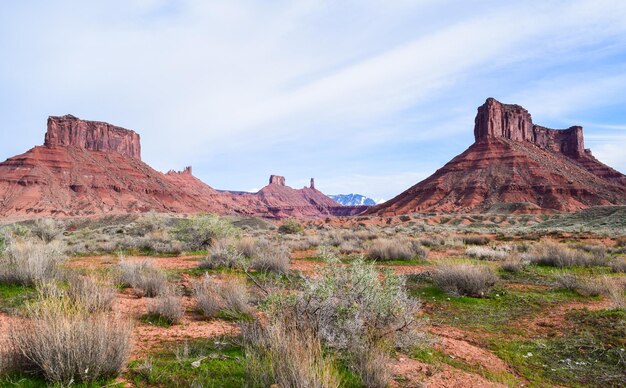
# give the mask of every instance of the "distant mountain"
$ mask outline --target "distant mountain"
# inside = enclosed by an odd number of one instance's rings
[[[329,195],[330,198],[341,204],[345,206],[375,206],[376,202],[372,199],[359,194],[340,194],[338,195]]]

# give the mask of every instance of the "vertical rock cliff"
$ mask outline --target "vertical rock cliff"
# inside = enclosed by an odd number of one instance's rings
[[[52,116],[48,118],[47,130],[45,138],[44,146],[52,148],[57,147],[67,147],[72,146],[94,151],[113,151],[132,158],[140,160],[141,156],[140,136],[136,132],[109,124],[102,122],[82,120],[72,115],[66,115],[64,116]]]

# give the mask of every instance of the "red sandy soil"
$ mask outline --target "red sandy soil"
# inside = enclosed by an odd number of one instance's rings
[[[119,313],[125,317],[131,317],[135,319],[133,329],[133,345],[131,359],[137,359],[143,357],[149,352],[162,347],[163,342],[181,341],[192,339],[209,338],[236,334],[238,330],[237,325],[230,322],[215,320],[208,321],[199,315],[188,312],[194,308],[194,300],[189,297],[182,297],[186,312],[181,322],[168,328],[141,322],[137,319],[147,313],[149,305],[154,302],[152,298],[137,298],[130,289],[119,294],[114,304],[113,311]]]
[[[460,388],[477,387],[503,387],[506,385],[490,382],[481,376],[456,369],[448,365],[443,365],[433,366],[410,358],[406,356],[400,355],[393,363],[391,367],[396,377],[401,379],[401,383],[395,382],[391,386],[398,387],[418,387],[447,388],[456,387]]]
[[[166,269],[189,269],[196,268],[199,260],[205,256],[190,255],[192,256],[155,257],[135,256],[125,256],[124,261],[132,262],[151,261],[156,267]],[[68,267],[85,269],[93,269],[107,267],[111,267],[118,264],[120,260],[116,255],[102,255],[100,256],[85,256],[72,258],[67,264]]]

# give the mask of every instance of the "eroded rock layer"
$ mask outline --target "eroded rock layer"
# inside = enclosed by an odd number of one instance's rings
[[[550,129],[533,124],[531,116],[522,106],[503,104],[490,97],[478,110],[474,126],[475,143],[428,178],[392,199],[369,210],[369,214],[392,215],[416,212],[481,212],[486,211],[509,212],[529,212],[573,211],[592,206],[626,204],[626,176],[598,161],[584,147],[582,127],[576,126],[563,130]]]
[[[193,176],[191,167],[186,167],[182,172],[170,171],[166,174],[156,171],[141,160],[139,135],[132,131],[101,122],[85,121],[70,115],[59,117],[50,117],[44,144],[0,163],[0,217],[75,216],[130,213],[151,211],[181,213],[209,212],[221,214],[234,214],[275,218],[292,217],[315,217],[332,215],[340,205],[313,187],[297,190],[286,186],[284,177],[272,176],[270,184],[258,193],[235,193],[217,191]]]

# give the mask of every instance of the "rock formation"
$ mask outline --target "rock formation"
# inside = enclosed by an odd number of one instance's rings
[[[547,128],[533,124],[531,116],[526,109],[518,105],[503,104],[492,98],[488,98],[484,105],[478,108],[478,112],[475,121],[474,133],[476,142],[484,141],[495,138],[503,138],[512,140],[529,142],[543,149],[577,158],[585,155],[582,127],[576,126],[560,130]]]
[[[269,185],[257,193],[218,192],[193,176],[190,165],[181,171],[171,170],[166,174],[156,171],[140,160],[140,136],[132,131],[101,122],[85,121],[70,115],[60,117],[49,117],[44,144],[0,163],[0,217],[25,218],[43,216],[76,216],[131,213],[151,211],[181,213],[208,212],[277,218],[288,217],[315,217],[332,215],[334,206],[338,204],[313,188],[295,190],[285,185],[285,177],[271,176]],[[343,208],[342,215],[348,211]]]
[[[269,180],[269,184],[273,184],[281,186],[285,186],[285,176],[271,175]]]
[[[48,122],[44,145],[51,148],[58,147],[66,147],[73,146],[94,151],[113,151],[140,160],[141,158],[140,136],[133,131],[129,130],[102,122],[81,120],[74,116],[70,115],[63,116],[52,116],[48,118]]]
[[[475,143],[429,177],[391,200],[370,209],[369,214],[391,215],[423,211],[434,212],[505,212],[509,211],[524,212],[572,211],[596,205],[626,204],[626,176],[600,162],[592,156],[590,150],[585,150],[582,127],[575,126],[562,130],[550,129],[534,124],[528,111],[518,105],[503,104],[490,97],[478,110],[474,126]]]

